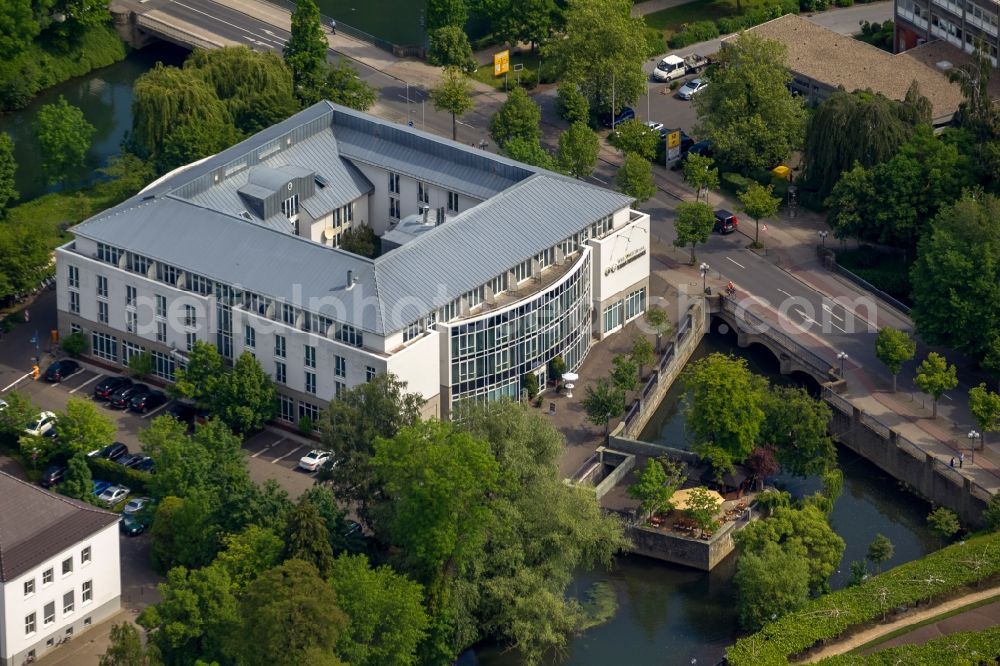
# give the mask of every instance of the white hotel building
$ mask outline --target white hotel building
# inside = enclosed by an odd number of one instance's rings
[[[0,471],[0,628],[0,666],[17,666],[32,662],[61,642],[71,639],[117,612],[120,607],[121,584],[119,550],[118,515],[47,491]]]
[[[195,340],[211,341],[227,359],[251,351],[275,380],[280,396],[280,418],[289,422],[315,415],[340,391],[385,372],[393,373],[426,398],[425,415],[448,418],[458,400],[520,397],[523,374],[536,373],[544,387],[549,361],[561,355],[571,371],[578,368],[592,344],[641,314],[649,299],[649,216],[631,209],[629,197],[326,102],[309,108],[223,152],[168,175],[133,198],[72,228],[75,239],[57,250],[59,332],[84,331],[90,343],[89,354],[107,364],[122,365],[141,349],[154,354],[157,375],[169,381]],[[382,254],[371,260],[337,248],[342,232],[366,223],[382,238]]]

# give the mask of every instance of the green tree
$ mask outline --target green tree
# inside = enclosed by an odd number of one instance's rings
[[[797,387],[771,387],[763,397],[761,403],[765,416],[760,433],[760,441],[774,447],[778,461],[786,472],[802,477],[820,475],[837,467],[836,450],[832,439],[829,434],[829,425],[832,415],[829,405],[825,402],[814,398],[805,390]]]
[[[311,564],[325,580],[330,575],[333,564],[333,554],[327,529],[316,507],[310,501],[300,501],[287,517],[284,539],[285,549],[285,559],[297,559]]]
[[[683,511],[686,517],[696,523],[701,532],[715,527],[717,517],[721,508],[721,502],[716,494],[712,493],[703,487],[697,487],[690,492],[687,499],[687,506]]]
[[[620,191],[634,199],[637,205],[651,198],[656,194],[656,186],[654,181],[650,162],[637,154],[627,153],[616,175],[616,182]]]
[[[967,196],[942,210],[920,241],[916,262],[911,270],[913,309],[913,318],[921,338],[929,344],[945,345],[979,359],[984,358],[990,350],[993,336],[983,333],[1000,330],[1000,201],[991,195]]]
[[[560,167],[556,162],[555,158],[536,141],[531,141],[519,138],[515,138],[508,141],[506,145],[501,149],[501,153],[514,160],[553,171],[559,171]]]
[[[430,95],[436,110],[449,112],[452,117],[452,139],[457,141],[457,118],[472,110],[474,103],[471,96],[472,89],[467,77],[461,69],[454,67],[447,67],[439,84],[430,91]]]
[[[980,362],[980,366],[996,378],[1000,379],[1000,334],[994,334],[991,338],[983,352],[983,357]]]
[[[3,398],[7,404],[0,412],[0,441],[7,446],[15,446],[26,425],[33,419],[37,417],[39,410],[26,395],[16,390],[13,390],[3,396]]]
[[[548,38],[560,11],[554,0],[477,0],[473,5],[477,13],[489,21],[493,33],[502,43],[515,44],[522,42],[530,42],[533,51],[535,46]]]
[[[296,9],[292,12],[290,37],[283,47],[283,58],[291,71],[295,94],[302,100],[312,100],[310,89],[315,89],[326,72],[329,45],[321,23],[320,11],[314,0],[296,0]]]
[[[212,564],[225,570],[231,581],[234,593],[241,594],[247,586],[265,572],[281,563],[284,546],[283,541],[271,530],[252,524],[243,533],[224,535],[223,540],[223,547]]]
[[[158,647],[166,666],[184,666],[193,664],[200,658],[205,664],[213,661],[229,663],[226,658],[232,644],[238,641],[237,631],[239,619],[237,601],[233,593],[230,579],[224,570],[216,566],[208,566],[203,568],[190,570],[183,567],[172,568],[167,574],[167,581],[158,585],[161,601],[144,609],[138,617],[137,623],[147,630],[151,641]],[[246,634],[254,637],[253,644],[263,639],[260,634]]]
[[[132,355],[129,359],[128,364],[129,371],[137,378],[142,379],[151,375],[155,367],[155,363],[151,353],[147,352],[141,352]]]
[[[560,382],[564,373],[566,372],[567,368],[566,362],[561,355],[559,356],[555,356],[548,364],[549,376],[556,382]]]
[[[651,364],[654,359],[654,350],[653,346],[645,336],[640,333],[636,333],[633,337],[629,355],[629,359],[638,367],[638,375],[640,380],[645,376],[643,371],[645,366]]]
[[[108,4],[102,0],[57,0],[53,8],[65,15],[65,26],[75,27],[82,26],[96,26],[106,24],[112,19],[108,8]]]
[[[17,199],[19,195],[15,186],[15,175],[17,164],[13,154],[14,143],[9,134],[0,131],[0,220],[4,217],[9,203]]]
[[[272,379],[263,369],[254,355],[244,351],[234,364],[233,368],[219,376],[213,384],[210,402],[212,412],[237,433],[246,434],[260,431],[266,422],[277,414],[277,396]]]
[[[683,163],[683,175],[685,182],[695,189],[696,197],[696,202],[700,201],[702,189],[717,189],[719,185],[719,173],[712,158],[689,152]]]
[[[523,392],[527,394],[527,398],[530,400],[534,399],[539,394],[539,385],[538,376],[533,372],[523,373],[521,380],[521,388]]]
[[[806,560],[809,568],[809,587],[814,592],[828,590],[828,579],[834,573],[842,558],[845,546],[843,539],[830,527],[825,513],[815,505],[807,504],[798,509],[785,506],[776,506],[771,517],[767,520],[753,521],[733,537],[744,549],[744,553],[751,552],[761,553],[767,543],[772,543],[793,548]]]
[[[108,188],[109,198],[115,201],[122,201],[133,195],[155,179],[156,175],[155,165],[151,162],[143,159],[132,153],[128,152],[110,157],[108,165],[97,170],[112,181],[104,186]]]
[[[888,538],[881,534],[877,534],[869,545],[866,554],[866,559],[876,565],[877,572],[881,574],[881,567],[883,563],[891,559],[894,553],[894,547],[892,543]]]
[[[560,82],[557,91],[556,110],[560,117],[572,125],[577,122],[588,123],[590,115],[590,109],[588,100],[575,81],[565,79]]]
[[[649,458],[645,468],[634,483],[628,487],[627,492],[630,497],[640,501],[640,512],[645,516],[651,515],[672,509],[671,498],[686,477],[684,465],[668,461],[664,462],[658,459]]]
[[[568,130],[561,133],[558,140],[558,161],[562,168],[570,175],[578,179],[591,174],[596,164],[599,147],[599,140],[596,134],[584,122],[576,122],[570,126]]]
[[[465,0],[429,0],[427,4],[427,29],[433,32],[440,28],[450,26],[463,29],[468,18],[468,7]]]
[[[765,543],[759,552],[746,552],[740,555],[733,581],[737,590],[737,607],[741,626],[747,631],[756,631],[775,618],[795,611],[802,607],[809,598],[809,567],[798,548],[790,546],[781,546],[775,543]]]
[[[914,357],[916,350],[916,344],[906,332],[888,327],[883,327],[878,331],[875,342],[876,350],[876,355],[887,367],[893,375],[893,393],[897,388],[897,376],[903,364]]]
[[[742,210],[748,214],[755,221],[755,230],[754,247],[760,246],[759,239],[760,220],[774,217],[778,211],[781,201],[778,197],[773,196],[773,186],[769,185],[765,187],[755,182],[738,194],[741,204]]]
[[[446,25],[429,33],[429,38],[428,60],[431,64],[443,67],[454,66],[472,75],[478,67],[467,35],[461,26]]]
[[[339,553],[345,551],[361,551],[365,545],[362,541],[361,535],[346,535],[349,525],[346,519],[346,511],[339,506],[333,492],[324,484],[317,484],[305,491],[299,498],[299,502],[308,502],[314,506],[319,514],[329,536],[329,542],[334,553]]]
[[[639,387],[638,378],[638,368],[636,363],[628,356],[621,354],[617,354],[612,360],[612,367],[610,375],[610,379],[615,387],[627,395],[631,391],[635,391]]]
[[[156,154],[154,161],[159,171],[166,172],[221,151],[238,142],[243,137],[229,119],[212,120],[201,123],[190,117],[180,119],[168,133]]]
[[[707,242],[711,235],[715,222],[715,215],[713,209],[708,203],[698,202],[679,202],[676,208],[676,216],[674,221],[675,237],[673,243],[675,247],[681,248],[686,246],[690,247],[691,257],[690,262],[693,266],[696,262],[695,248],[697,244]]]
[[[659,133],[638,119],[631,119],[616,125],[615,129],[609,136],[609,142],[625,155],[634,154],[649,162],[655,159],[657,145],[660,141]]]
[[[60,346],[68,355],[74,358],[78,357],[87,350],[87,337],[81,332],[77,331],[62,338]]]
[[[371,258],[375,258],[376,254],[376,244],[378,240],[371,226],[367,224],[361,224],[360,226],[351,228],[344,232],[341,238],[340,244],[340,248],[345,251],[353,253],[363,257]]]
[[[646,92],[646,75],[641,68],[647,57],[644,18],[631,16],[632,3],[627,0],[569,0],[564,11],[565,24],[560,37],[547,42],[543,48],[543,57],[554,64],[562,79],[575,81],[593,109],[603,113],[611,110],[613,96],[617,112],[623,105],[633,102]],[[613,45],[613,48],[593,48],[598,44]]]
[[[50,274],[52,237],[41,224],[0,224],[0,296],[8,296],[35,288],[43,277]]]
[[[957,533],[960,531],[961,527],[958,517],[954,512],[944,507],[938,507],[931,512],[927,517],[928,528],[937,535],[946,543]]]
[[[43,158],[42,167],[50,183],[61,182],[65,183],[74,170],[82,168],[96,128],[87,121],[82,111],[68,102],[61,95],[56,103],[43,105],[37,115],[35,132]]]
[[[31,0],[11,0],[0,4],[0,56],[11,57],[30,47],[33,39],[40,33],[40,25],[33,15]]]
[[[661,307],[655,305],[648,307],[645,316],[646,323],[653,328],[656,333],[656,351],[659,352],[660,350],[662,336],[671,334],[673,327],[665,310]]]
[[[89,501],[93,496],[93,479],[84,453],[78,452],[69,459],[65,476],[58,489],[61,494],[78,500]]]
[[[62,447],[72,453],[80,452],[85,454],[111,443],[117,432],[117,427],[108,417],[99,412],[95,404],[91,401],[77,398],[69,398],[66,404],[66,411],[57,418],[56,431]]]
[[[168,571],[176,566],[193,568],[202,567],[210,562],[215,555],[217,531],[211,520],[208,498],[202,493],[197,493],[183,499],[170,496],[163,499],[157,507],[151,531],[152,539],[150,558],[155,568],[162,573]]]
[[[345,58],[332,65],[327,66],[319,93],[319,98],[311,101],[317,101],[324,99],[361,111],[367,111],[373,106],[378,97],[378,90],[360,77],[355,69]]]
[[[969,407],[982,434],[984,444],[986,433],[1000,430],[998,422],[1000,418],[1000,395],[987,389],[985,383],[981,383],[976,387],[972,388],[969,392]]]
[[[761,406],[766,395],[766,380],[750,372],[745,360],[727,357],[717,352],[689,364],[682,376],[687,398],[686,416],[688,430],[694,437],[694,449],[700,453],[712,445],[719,447],[735,461],[745,460],[758,442],[765,419],[765,413]]]
[[[420,585],[385,565],[373,569],[365,556],[343,554],[334,561],[330,580],[340,607],[349,619],[348,625],[337,643],[337,653],[352,666],[380,666],[384,664],[411,666],[417,663],[416,648],[426,635],[428,619],[422,604],[424,591]]]
[[[977,44],[971,61],[953,67],[948,70],[949,81],[958,84],[965,100],[959,107],[958,119],[960,124],[971,129],[979,139],[995,138],[1000,124],[1000,115],[994,106],[989,89],[993,71],[993,64],[989,55],[983,48],[983,44]]]
[[[1000,493],[993,495],[982,513],[982,518],[988,529],[994,532],[1000,530]]]
[[[158,666],[162,663],[155,653],[155,649],[149,649],[143,645],[142,639],[138,631],[132,623],[126,621],[112,625],[110,636],[110,642],[107,649],[99,661],[99,666]]]
[[[541,109],[531,98],[523,88],[518,87],[511,90],[507,98],[490,120],[489,129],[491,136],[498,147],[503,148],[510,140],[518,138],[537,143],[541,137]]]
[[[157,473],[149,482],[148,489],[153,496],[159,499],[172,495],[179,497],[186,497],[196,491],[207,488],[210,484],[212,460],[208,452],[188,435],[186,425],[168,416],[154,418],[149,427],[139,432],[139,439],[145,452],[157,461]],[[214,420],[199,428],[208,429],[217,427],[219,423]]]
[[[932,351],[928,356],[918,367],[914,382],[919,389],[933,398],[932,418],[936,418],[938,401],[945,392],[954,388],[958,385],[956,366],[947,364],[946,358]]]
[[[765,39],[748,30],[729,43],[720,53],[719,66],[708,71],[706,76],[711,84],[693,100],[699,118],[694,134],[713,141],[713,151],[720,161],[746,172],[756,168],[770,169],[783,160],[802,143],[805,115],[801,102],[792,95],[786,85],[792,80],[786,61],[786,47],[778,41]]]
[[[192,400],[200,407],[206,409],[211,407],[216,381],[225,372],[223,358],[218,352],[215,346],[197,339],[188,355],[188,362],[185,368],[177,368],[175,375],[176,379],[171,391],[178,397]]]
[[[595,386],[587,385],[585,392],[585,396],[581,403],[587,416],[588,421],[595,425],[603,425],[605,430],[605,437],[607,439],[610,419],[623,415],[625,411],[625,392],[604,378],[599,378]]]

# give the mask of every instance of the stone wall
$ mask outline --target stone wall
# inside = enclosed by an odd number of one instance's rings
[[[604,447],[599,447],[596,451],[600,462],[608,472],[605,476],[594,488],[597,501],[601,499],[634,469],[636,462],[636,456],[632,454],[611,450]]]
[[[626,531],[633,544],[631,552],[649,557],[706,571],[710,571],[736,549],[733,537],[737,524],[730,521],[713,535],[710,540],[694,539],[644,526],[630,526]]]

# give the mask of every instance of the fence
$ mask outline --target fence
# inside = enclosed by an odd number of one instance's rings
[[[369,43],[383,50],[398,56],[417,55],[419,53],[411,53],[414,49],[418,51],[422,50],[419,45],[397,45],[387,40],[379,38],[366,32],[337,20],[336,25],[336,30],[356,39]],[[290,12],[294,12],[296,8],[296,3],[290,0],[266,0],[271,3],[285,8]],[[330,27],[335,19],[321,13],[322,24],[326,27]]]
[[[834,260],[832,266],[835,272],[853,282],[862,288],[872,293],[879,298],[885,301],[905,314],[910,315],[911,308],[873,285],[856,274],[842,266]]]

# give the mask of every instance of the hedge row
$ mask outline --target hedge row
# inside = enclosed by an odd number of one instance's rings
[[[41,90],[74,77],[83,75],[95,69],[107,66],[124,59],[127,52],[126,45],[110,26],[101,25],[88,28],[67,47],[64,41],[47,45],[36,41],[31,47],[11,58],[0,61],[0,112],[23,108]]]
[[[988,580],[1000,573],[1000,533],[991,533],[949,546],[924,557],[868,579],[859,585],[843,589],[810,601],[806,606],[771,623],[758,632],[742,639],[726,651],[730,666],[762,666],[786,664],[790,657],[804,652],[817,644],[840,636],[850,629],[879,621],[886,615],[900,609],[956,592],[964,586]]]
[[[779,17],[788,13],[799,13],[799,0],[776,0],[778,1],[749,9],[741,15],[721,18],[715,21],[710,20],[693,22],[685,25],[684,29],[671,36],[668,42],[669,47],[675,49],[716,38],[724,34],[735,33]]]
[[[838,655],[816,662],[822,666],[854,666],[861,664],[868,666],[896,666],[900,664],[947,664],[970,663],[992,663],[996,655],[1000,655],[1000,627],[994,627],[978,632],[962,632],[939,637],[918,645],[906,645],[890,648],[865,656],[853,654]]]
[[[87,460],[93,479],[107,481],[116,485],[123,485],[129,488],[133,494],[145,494],[150,477],[149,473],[125,467],[115,462],[106,459],[88,456]]]

